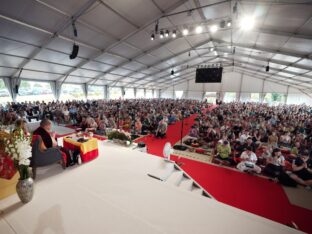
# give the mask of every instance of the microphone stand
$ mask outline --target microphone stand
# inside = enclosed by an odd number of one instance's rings
[[[180,143],[179,145],[175,145],[174,144],[173,149],[177,150],[184,151],[188,148],[187,147],[183,145],[182,138],[183,140],[183,136],[184,120],[184,115],[185,113],[183,109],[182,111],[182,122],[180,138]]]

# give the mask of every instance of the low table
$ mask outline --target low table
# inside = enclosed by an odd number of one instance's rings
[[[63,147],[70,150],[80,150],[80,154],[82,162],[86,162],[90,161],[94,159],[98,156],[98,143],[96,138],[90,138],[85,142],[77,142],[78,138],[74,136],[68,136],[63,138]]]

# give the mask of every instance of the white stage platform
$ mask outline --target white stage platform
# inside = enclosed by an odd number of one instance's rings
[[[100,156],[93,161],[83,165],[70,168],[63,171],[59,165],[38,169],[34,199],[29,203],[22,206],[16,194],[0,202],[0,234],[27,234],[64,233],[68,234],[125,233],[145,234],[160,233],[184,233],[188,234],[207,233],[240,233],[238,234],[301,233],[288,227],[266,219],[229,206],[212,199],[200,195],[200,191],[195,189],[191,191],[192,183],[184,178],[180,172],[176,171],[164,181],[156,180],[146,175],[150,173],[160,173],[164,168],[164,161],[160,158],[109,143],[99,141],[100,149]]]

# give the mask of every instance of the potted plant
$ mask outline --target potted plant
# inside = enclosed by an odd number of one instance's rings
[[[126,132],[122,130],[113,130],[108,134],[108,138],[109,140],[113,140],[116,143],[122,144],[127,146],[132,144],[131,136],[130,133]]]
[[[19,173],[20,177],[16,186],[16,190],[20,199],[24,204],[32,200],[33,194],[34,184],[33,180],[30,176],[29,169],[31,155],[31,136],[26,136],[22,129],[17,129],[12,133],[10,134],[8,138],[5,139],[6,145],[5,152],[8,153],[14,162],[15,167]]]

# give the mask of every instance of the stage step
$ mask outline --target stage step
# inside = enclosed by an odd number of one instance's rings
[[[181,171],[175,170],[169,177],[166,181],[166,183],[171,184],[177,186],[179,186],[183,178],[183,172]]]
[[[179,187],[188,191],[192,191],[193,185],[193,180],[189,179],[190,178],[183,177],[182,181],[181,182]]]

